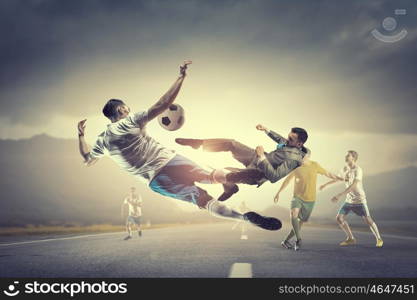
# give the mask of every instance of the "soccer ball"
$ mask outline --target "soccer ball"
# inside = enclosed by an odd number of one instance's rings
[[[183,126],[184,122],[184,110],[180,105],[176,104],[171,104],[168,109],[158,116],[158,121],[160,125],[160,126],[169,131],[173,131],[177,130]]]

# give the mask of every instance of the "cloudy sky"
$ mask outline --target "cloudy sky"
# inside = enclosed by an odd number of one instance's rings
[[[314,159],[333,171],[340,169],[346,149],[356,149],[360,154],[360,162],[368,175],[417,164],[417,101],[417,42],[417,1],[258,1],[140,1],[90,0],[86,1],[32,0],[1,0],[0,5],[0,29],[2,38],[0,42],[0,138],[20,139],[43,133],[57,137],[76,138],[76,121],[88,117],[87,134],[91,144],[107,122],[100,111],[108,98],[122,98],[135,110],[145,110],[161,96],[176,78],[178,66],[185,58],[194,61],[177,101],[186,109],[186,124],[178,132],[165,132],[156,124],[150,124],[149,132],[161,142],[186,154],[201,163],[217,167],[233,162],[223,154],[208,154],[181,149],[172,142],[176,136],[232,137],[254,147],[260,144],[271,150],[275,144],[253,128],[258,122],[285,135],[292,126],[305,127],[309,132],[310,138],[306,145],[311,148]],[[371,36],[372,29],[378,29],[383,35],[392,36],[404,29],[408,32],[404,39],[394,43],[386,43]],[[397,21],[395,30],[388,31],[381,24],[386,17],[392,17]],[[395,15],[395,9],[406,9],[406,15]]]

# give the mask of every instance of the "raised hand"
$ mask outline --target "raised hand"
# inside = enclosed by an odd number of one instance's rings
[[[86,126],[85,122],[86,124],[87,119],[85,119],[78,122],[78,135],[80,136],[84,136]]]
[[[265,151],[264,150],[263,146],[257,146],[256,149],[256,153],[258,157],[263,156]]]
[[[268,129],[264,126],[260,124],[258,124],[257,126],[256,124],[256,129],[262,131],[267,131]]]
[[[274,198],[274,203],[278,203],[279,199],[279,193],[277,193]]]
[[[186,76],[186,71],[189,64],[192,64],[192,61],[190,60],[185,60],[183,64],[180,67],[180,75],[184,77]]]

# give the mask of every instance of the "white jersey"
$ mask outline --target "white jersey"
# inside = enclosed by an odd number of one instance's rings
[[[142,204],[142,197],[135,194],[132,195],[129,195],[129,196],[125,198],[124,203],[129,205],[129,216],[138,217],[140,217],[142,214],[141,204]]]
[[[147,115],[147,111],[134,114],[130,114],[126,117],[116,122],[108,124],[107,130],[100,134],[90,153],[90,158],[99,158],[107,154],[123,169],[135,176],[146,181],[151,181],[156,174],[175,156],[175,152],[164,147],[146,133]]]
[[[353,184],[354,180],[358,180],[356,187],[352,191],[347,194],[346,199],[347,203],[355,204],[359,204],[366,203],[366,195],[363,186],[363,173],[362,168],[357,165],[352,168],[347,165],[342,169],[342,176],[345,180],[346,188]]]

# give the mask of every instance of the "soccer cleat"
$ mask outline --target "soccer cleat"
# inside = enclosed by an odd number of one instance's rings
[[[345,246],[352,245],[356,244],[356,239],[351,239],[349,238],[344,241],[340,243],[340,246]]]
[[[197,139],[191,139],[181,138],[177,138],[176,137],[175,142],[181,145],[187,146],[191,146],[192,148],[197,149],[203,144],[203,140]]]
[[[377,239],[376,247],[382,247],[383,245],[383,240],[381,239]]]
[[[239,187],[235,184],[223,184],[224,192],[219,196],[218,201],[224,201],[230,198],[231,196],[239,191]]]
[[[266,230],[279,230],[282,226],[282,225],[281,221],[275,218],[262,216],[254,212],[248,212],[244,214],[245,221],[246,220],[255,225]]]
[[[132,238],[129,234],[128,236],[125,237],[124,240],[128,240]]]
[[[293,249],[293,246],[289,241],[285,240],[281,242],[281,246],[286,249]]]
[[[295,252],[296,251],[300,250],[301,246],[301,240],[296,240],[294,247]]]

